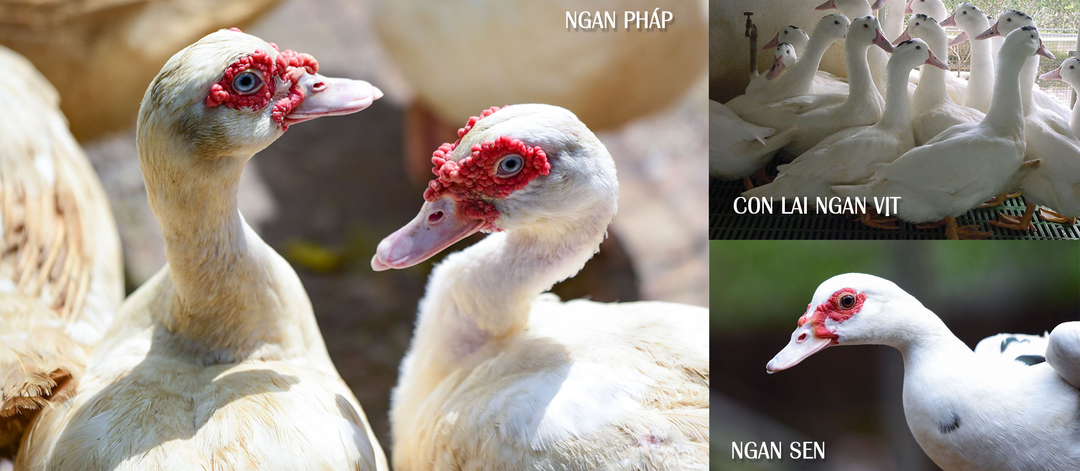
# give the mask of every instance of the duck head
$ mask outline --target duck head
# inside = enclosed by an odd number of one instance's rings
[[[924,14],[917,14],[909,18],[907,25],[902,33],[894,42],[895,44],[915,38],[922,39],[926,41],[937,40],[943,40],[947,37],[944,29],[932,18]]]
[[[1069,84],[1076,90],[1080,90],[1080,59],[1073,57],[1068,57],[1063,61],[1061,65],[1052,71],[1042,75],[1038,78],[1045,80],[1061,80]]]
[[[794,366],[817,352],[834,345],[891,344],[902,341],[904,335],[918,335],[908,326],[910,322],[905,313],[916,313],[925,310],[919,302],[890,281],[871,275],[852,273],[834,276],[819,285],[805,313],[801,316],[788,344],[767,365],[767,372],[771,374]]]
[[[787,43],[781,43],[775,47],[773,64],[766,76],[766,80],[772,80],[781,74],[787,68],[796,62],[795,46]]]
[[[897,63],[900,68],[908,70],[921,65],[928,64],[948,71],[948,65],[934,54],[927,44],[922,39],[915,38],[897,44],[890,59],[889,64]]]
[[[849,27],[851,23],[849,19],[842,14],[834,13],[825,16],[818,22],[813,31],[811,37],[818,37],[818,36],[832,40],[837,40],[845,38]]]
[[[977,7],[967,2],[960,2],[956,7],[951,15],[945,20],[941,22],[941,26],[959,26],[963,31],[955,38],[949,42],[949,46],[953,46],[967,41],[969,37],[967,31],[977,32],[980,33],[990,28],[990,24],[984,12]]]
[[[767,50],[776,48],[780,43],[787,43],[793,45],[797,55],[809,40],[809,36],[804,30],[793,25],[789,25],[782,28],[761,50]]]
[[[942,0],[909,0],[906,5],[905,10],[905,14],[924,14],[939,21],[947,16],[947,10]]]
[[[997,36],[1007,37],[1009,33],[1018,28],[1025,26],[1036,26],[1032,17],[1018,10],[1006,10],[1000,14],[997,20],[986,30],[974,38],[977,40],[981,40]]]
[[[424,193],[424,203],[418,215],[408,224],[381,241],[372,260],[373,269],[405,268],[420,263],[473,233],[522,230],[537,238],[556,240],[587,222],[609,223],[616,210],[618,189],[613,159],[596,136],[568,110],[551,105],[529,104],[490,109],[471,119],[458,132],[458,141],[441,145],[432,158],[434,178]]]
[[[182,145],[187,152],[218,157],[225,153],[250,156],[267,146],[283,134],[291,125],[323,116],[341,115],[361,111],[383,95],[380,90],[363,81],[324,77],[318,74],[318,62],[310,55],[289,50],[279,51],[276,45],[235,29],[213,32],[172,56],[151,83],[144,96],[138,122],[140,145],[147,146],[168,141],[170,145]]]
[[[893,46],[887,39],[879,24],[878,19],[872,15],[868,15],[852,21],[848,29],[847,40],[860,42],[876,45],[887,52],[892,52]]]

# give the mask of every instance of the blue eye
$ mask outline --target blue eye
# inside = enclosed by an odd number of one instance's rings
[[[515,175],[521,171],[524,164],[523,159],[520,155],[514,154],[510,154],[500,161],[496,175],[502,177],[509,177]]]
[[[261,89],[264,83],[262,77],[254,71],[249,70],[241,73],[234,77],[232,84],[233,89],[238,93],[245,95],[254,93]]]

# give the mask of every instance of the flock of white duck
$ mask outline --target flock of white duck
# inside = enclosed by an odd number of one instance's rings
[[[908,425],[920,446],[935,463],[945,470],[1075,470],[1080,462],[1080,321],[1060,323],[1049,335],[1000,334],[980,341],[974,351],[952,334],[948,327],[919,301],[888,280],[866,274],[842,274],[822,282],[788,343],[766,366],[769,373],[791,368],[815,353],[834,345],[885,345],[900,349],[904,359],[903,404]]]
[[[40,110],[29,118],[0,112],[5,140],[0,152],[3,249],[0,267],[0,452],[17,450],[14,459],[0,464],[17,470],[278,469],[388,469],[388,463],[359,405],[328,355],[305,290],[293,269],[247,225],[237,208],[237,182],[248,159],[280,137],[290,125],[320,117],[361,111],[383,94],[367,82],[323,77],[311,55],[285,50],[235,29],[214,32],[174,55],[147,88],[138,118],[137,145],[149,201],[164,234],[168,265],[125,300],[116,229],[96,175],[69,134],[52,88],[21,58],[0,49],[6,72],[28,78],[0,91],[0,107]],[[582,300],[563,303],[545,290],[578,272],[596,252],[615,213],[618,189],[613,160],[596,136],[567,110],[549,105],[515,105],[483,112],[433,155],[436,173],[417,219],[381,242],[371,265],[378,270],[414,266],[476,231],[496,232],[435,267],[420,307],[415,335],[392,397],[393,464],[396,469],[699,469],[708,468],[708,309],[661,302],[605,304]]]
[[[817,9],[839,9],[845,14],[825,14],[809,36],[796,26],[786,26],[768,46],[775,48],[775,59],[769,73],[754,77],[746,92],[725,104],[710,102],[710,173],[716,177],[745,180],[747,197],[789,198],[900,196],[897,217],[914,224],[946,224],[949,238],[984,238],[992,234],[971,226],[956,228],[955,217],[981,205],[997,205],[1011,192],[1021,192],[1028,204],[1022,218],[1002,214],[993,225],[1022,231],[1033,230],[1032,218],[1038,204],[1042,220],[1071,224],[1080,213],[1080,107],[1070,111],[1034,85],[1040,56],[1055,59],[1042,43],[1033,18],[1013,9],[993,20],[972,4],[961,3],[948,15],[941,0],[908,1],[905,30],[902,2],[879,0],[872,6],[865,0],[830,0]],[[827,47],[845,37],[847,83],[817,69]],[[969,42],[972,68],[967,81],[948,74],[948,46]],[[1062,80],[1080,90],[1080,59],[1068,58],[1055,70],[1040,78]],[[760,181],[765,167],[780,150],[785,163],[771,182],[755,188],[749,177],[757,173]],[[871,227],[895,229],[895,220],[864,213],[860,219]],[[942,26],[957,25],[964,31],[950,42]],[[870,12],[889,6],[884,29]],[[874,59],[890,51],[888,62]]]

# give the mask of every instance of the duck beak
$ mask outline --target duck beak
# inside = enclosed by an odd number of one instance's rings
[[[941,25],[940,26],[946,27],[947,26],[956,26],[955,17],[955,12],[939,24]]]
[[[457,209],[456,204],[450,197],[443,197],[434,202],[425,202],[417,216],[409,223],[381,241],[371,262],[372,268],[376,271],[405,268],[421,263],[460,240],[479,231],[485,224],[486,220],[464,218]]]
[[[909,33],[909,28],[905,26],[905,28],[901,35],[896,38],[893,43],[894,46],[899,44],[905,41],[911,40],[912,39]]]
[[[905,14],[912,14],[913,12],[912,8],[911,7],[914,0],[910,0],[906,3],[905,8]]]
[[[762,49],[763,51],[773,49],[779,45],[779,33],[777,33]]]
[[[872,10],[879,10],[884,7],[887,0],[876,0],[871,7]]]
[[[992,26],[985,31],[981,33],[974,38],[976,40],[981,40],[1000,35],[998,28],[998,24],[996,21]]]
[[[767,372],[771,374],[790,368],[816,353],[832,345],[834,339],[826,338],[820,338],[815,335],[812,322],[805,322],[794,331],[789,342],[766,366]]]
[[[331,78],[316,74],[305,73],[298,78],[294,89],[300,93],[302,101],[291,109],[285,117],[285,124],[290,125],[325,116],[347,115],[360,111],[371,105],[373,101],[382,97],[383,93],[379,89],[364,81],[339,78]]]
[[[1038,79],[1045,80],[1063,80],[1061,74],[1061,70],[1062,66],[1059,67],[1047,73],[1040,75]]]
[[[938,58],[933,52],[928,50],[929,56],[925,63],[945,70],[949,70],[948,64]]]
[[[873,40],[873,44],[877,45],[890,54],[893,50],[893,46],[889,42],[882,31],[879,27],[876,32],[875,37]]]
[[[954,46],[962,43],[968,40],[967,33],[962,31],[959,35],[956,36],[953,40],[949,42],[948,46]]]
[[[772,80],[778,76],[785,68],[782,57],[776,57],[773,62],[773,66],[766,75],[766,80]]]
[[[1051,60],[1056,60],[1055,56],[1045,47],[1040,38],[1040,44],[1036,54],[1047,58]]]
[[[819,11],[836,9],[835,0],[829,0],[817,6],[816,8],[814,9]]]

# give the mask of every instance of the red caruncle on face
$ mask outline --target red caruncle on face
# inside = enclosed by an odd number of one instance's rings
[[[288,50],[279,53],[274,60],[267,51],[257,50],[250,55],[240,58],[225,70],[220,81],[212,85],[204,102],[209,108],[223,105],[235,109],[248,108],[252,110],[260,110],[273,100],[277,84],[275,78],[280,78],[290,85],[289,94],[275,102],[271,117],[284,129],[288,129],[284,121],[290,111],[304,99],[303,93],[296,84],[299,77],[305,73],[315,74],[318,70],[318,62],[309,54]],[[249,71],[257,72],[260,83],[250,91],[237,90],[236,78]],[[276,50],[277,46],[271,42],[272,47]],[[243,80],[254,80],[249,77]]]
[[[825,324],[826,319],[831,319],[837,322],[843,322],[859,312],[867,296],[862,293],[856,293],[852,288],[844,288],[837,291],[826,301],[817,306],[812,313],[808,311],[812,306],[808,306],[808,310],[798,321],[799,327],[809,321],[814,328],[814,335],[820,338],[832,338],[834,344],[837,343],[837,334],[828,328]]]
[[[459,139],[452,144],[446,143],[433,153],[432,161],[434,165],[433,172],[437,177],[430,181],[424,195],[426,201],[433,202],[444,196],[452,197],[462,210],[465,217],[486,221],[485,230],[495,230],[493,224],[500,214],[494,205],[482,198],[504,198],[528,185],[537,176],[549,174],[551,166],[543,149],[539,146],[529,146],[519,140],[506,136],[501,136],[472,146],[470,155],[458,161],[447,158],[477,122],[497,111],[499,107],[492,107],[477,117],[473,117],[458,132]],[[500,174],[499,168],[503,160],[518,155],[522,163],[516,171]]]

